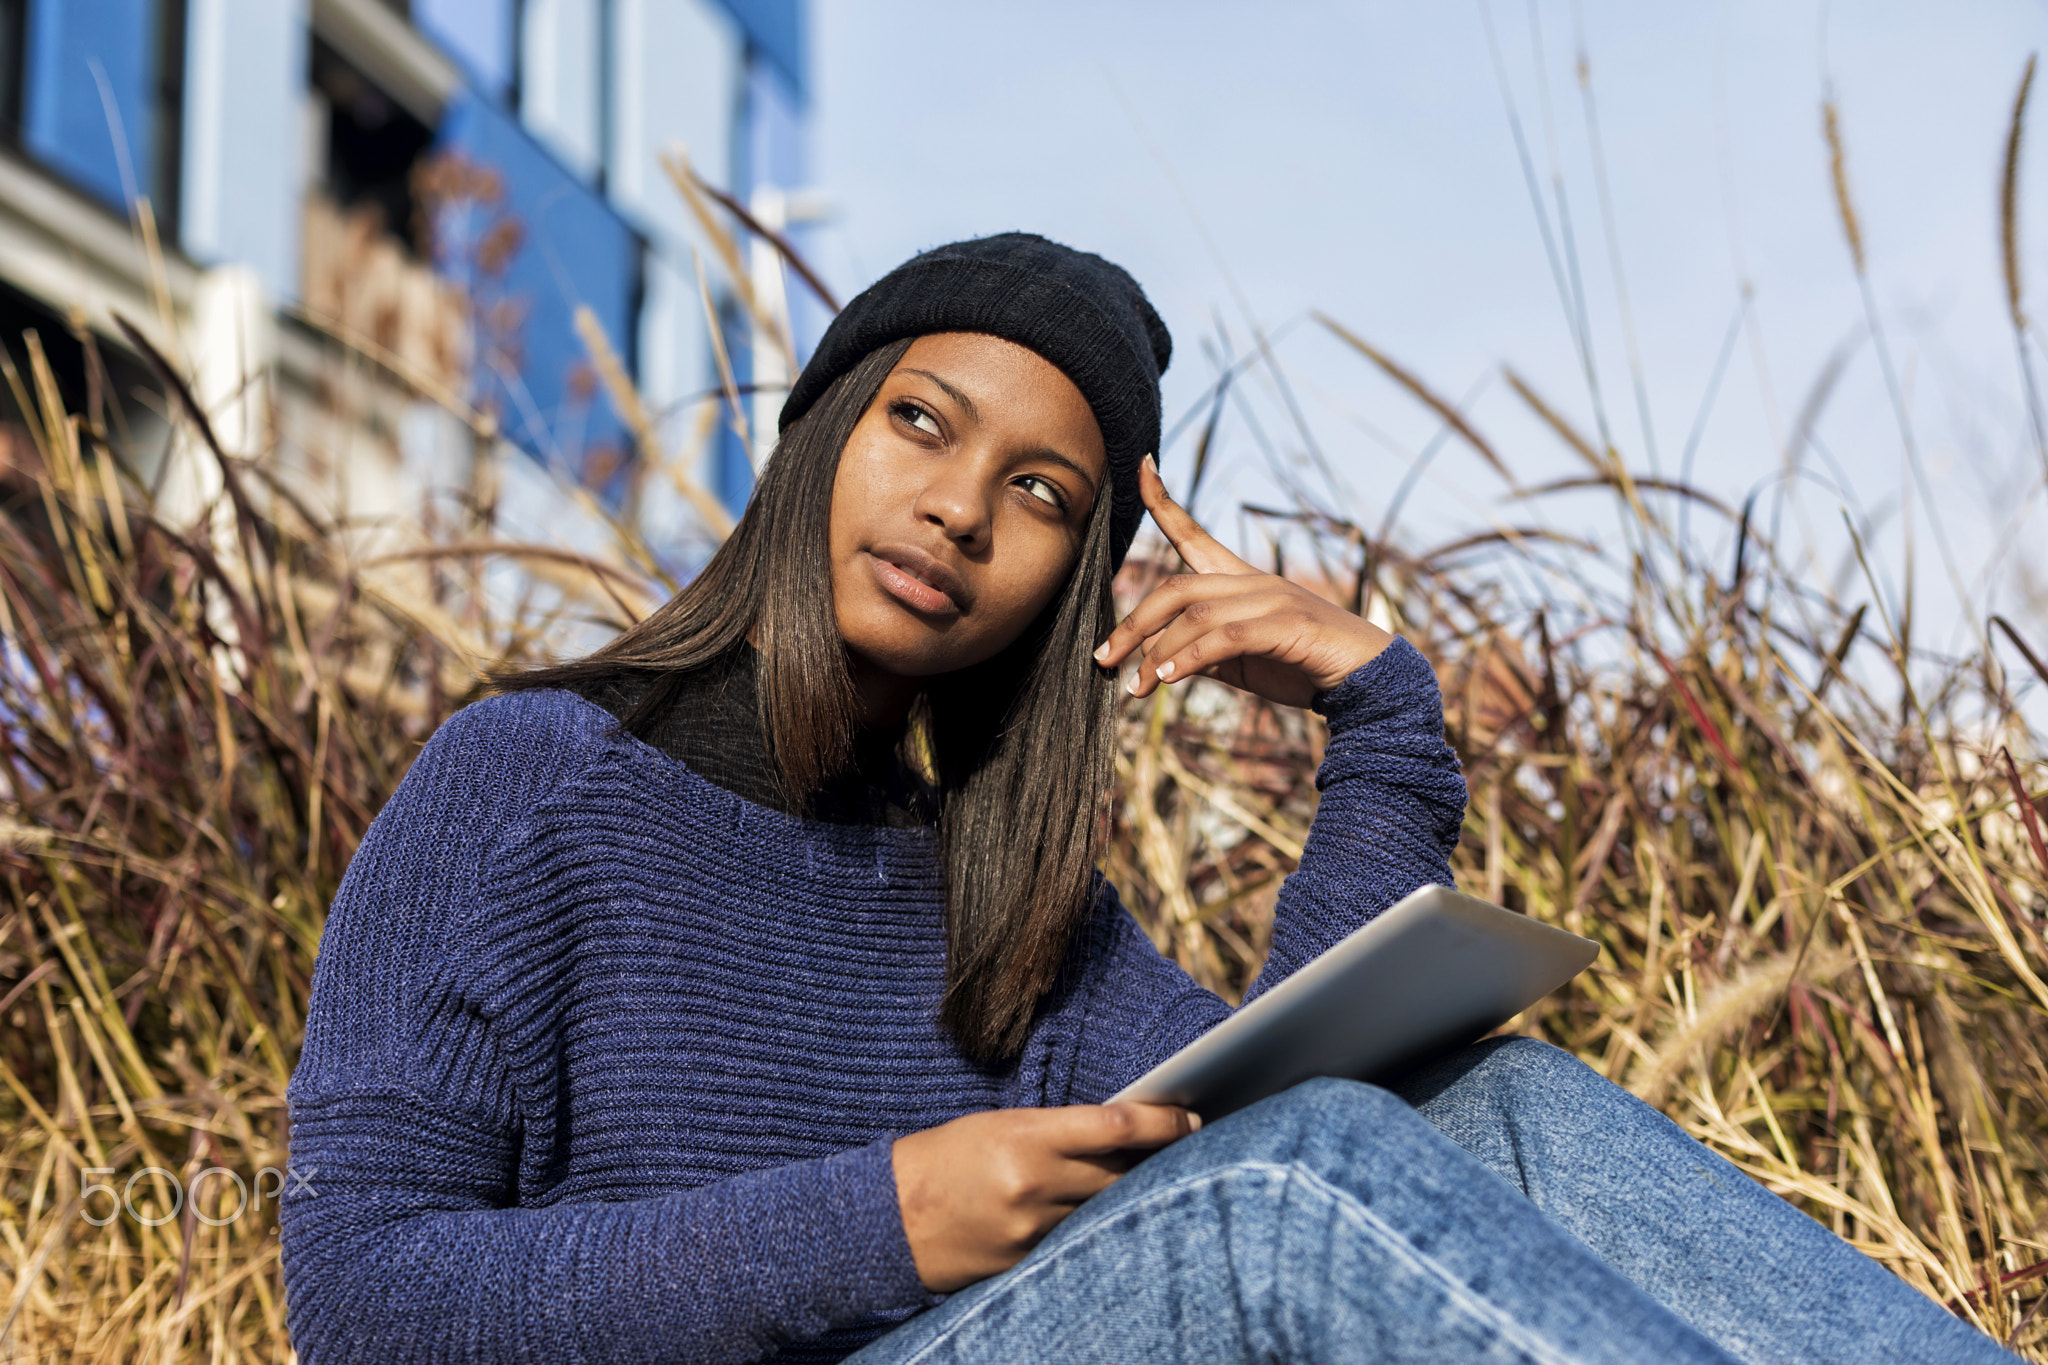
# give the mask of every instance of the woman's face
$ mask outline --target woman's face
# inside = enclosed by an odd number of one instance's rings
[[[902,679],[930,677],[981,662],[1013,642],[1060,590],[1077,561],[1095,499],[1103,487],[1107,462],[1102,437],[1086,398],[1056,366],[1024,346],[981,333],[941,333],[917,338],[885,381],[843,448],[834,484],[829,536],[835,611],[840,632],[860,664]]]

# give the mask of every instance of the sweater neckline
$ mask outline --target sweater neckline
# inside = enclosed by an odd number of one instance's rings
[[[574,709],[586,709],[599,719],[598,731],[606,751],[624,764],[671,783],[681,783],[699,807],[721,802],[751,825],[782,829],[794,836],[825,844],[883,845],[907,851],[932,849],[936,844],[936,825],[907,826],[829,821],[798,815],[755,802],[716,783],[682,760],[626,731],[606,708],[568,689],[555,689]]]

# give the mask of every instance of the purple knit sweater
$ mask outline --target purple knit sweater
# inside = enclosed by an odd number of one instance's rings
[[[319,946],[303,1052],[288,1089],[294,1182],[279,1211],[289,1328],[304,1365],[356,1362],[711,1362],[837,1359],[938,1299],[919,1284],[900,1218],[889,1153],[892,1139],[980,1109],[1098,1102],[1227,1016],[1228,1006],[1163,957],[1098,876],[1097,908],[1016,1064],[992,1073],[965,1061],[935,1023],[944,974],[941,885],[933,830],[811,822],[745,801],[615,727],[606,711],[565,691],[532,691],[472,704],[441,725],[368,832],[342,883]],[[1430,667],[1401,640],[1314,701],[1331,734],[1316,781],[1323,794],[1299,868],[1285,880],[1259,994],[1422,883],[1447,883],[1466,796]]]

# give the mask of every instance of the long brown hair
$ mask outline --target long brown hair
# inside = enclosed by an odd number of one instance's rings
[[[1101,837],[1098,815],[1114,774],[1115,676],[1094,663],[1091,652],[1112,629],[1109,493],[1096,497],[1079,560],[1062,591],[1016,641],[982,664],[930,679],[911,715],[931,754],[940,797],[939,840],[946,895],[947,982],[939,1020],[968,1058],[990,1067],[1015,1059],[1089,909],[1088,891]],[[494,672],[498,690],[558,687],[586,694],[623,681],[651,683],[620,721],[621,729],[646,739],[655,733],[687,674],[743,646],[756,625],[761,659],[760,717],[771,761],[794,807],[850,763],[860,718],[851,669],[833,606],[828,544],[832,492],[841,451],[911,340],[880,346],[847,371],[784,433],[733,532],[696,577],[659,609],[583,659],[541,668]]]

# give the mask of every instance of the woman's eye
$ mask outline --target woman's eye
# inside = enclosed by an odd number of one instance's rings
[[[898,418],[914,429],[929,435],[937,436],[942,434],[934,417],[922,408],[910,403],[899,403],[896,408]]]
[[[1065,503],[1057,487],[1049,481],[1038,476],[1026,476],[1019,482],[1035,496],[1058,509],[1064,510]]]

